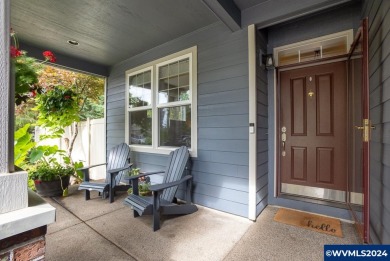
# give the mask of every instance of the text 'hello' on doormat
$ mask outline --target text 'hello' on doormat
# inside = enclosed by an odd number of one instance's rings
[[[343,237],[340,220],[333,218],[297,211],[281,208],[280,208],[274,216],[274,220],[278,222],[304,228],[322,233],[339,237]]]

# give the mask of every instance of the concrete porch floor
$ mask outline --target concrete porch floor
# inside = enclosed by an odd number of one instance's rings
[[[90,201],[85,201],[81,191],[77,191],[77,187],[73,186],[70,190],[69,197],[63,198],[47,198],[45,199],[57,209],[57,222],[48,226],[48,233],[46,237],[46,260],[197,260],[323,260],[323,244],[358,244],[358,240],[352,224],[342,222],[344,238],[340,238],[272,221],[278,207],[268,206],[258,218],[256,222],[252,222],[247,219],[199,206],[199,211],[191,215],[163,218],[161,229],[156,232],[151,231],[151,216],[133,218],[131,209],[123,205],[123,200],[127,194],[123,193],[117,195],[114,203],[110,204],[92,192]]]

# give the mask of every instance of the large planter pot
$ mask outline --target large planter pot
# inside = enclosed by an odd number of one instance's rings
[[[64,189],[68,188],[70,176],[66,176],[68,177],[61,177],[63,178],[60,180],[48,181],[34,180],[35,186],[37,192],[40,196],[47,197],[62,196],[63,192],[63,188]],[[61,181],[62,179],[62,188],[61,185]]]

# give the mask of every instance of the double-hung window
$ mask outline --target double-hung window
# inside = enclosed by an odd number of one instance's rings
[[[196,113],[197,109],[196,104],[197,71],[196,46],[154,61],[130,70],[126,71],[126,90],[127,100],[126,117],[126,139],[134,151],[150,152],[155,153],[167,153],[176,148],[184,145],[190,148],[192,157],[197,155],[197,117]]]

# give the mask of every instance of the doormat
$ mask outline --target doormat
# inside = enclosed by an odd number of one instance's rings
[[[274,216],[274,220],[278,222],[295,226],[300,227],[314,231],[327,234],[339,237],[343,237],[340,220],[333,218],[326,217],[318,215],[302,212],[281,208],[280,208]]]

